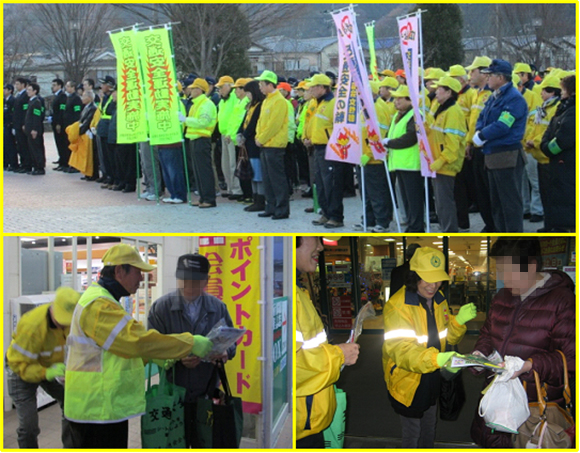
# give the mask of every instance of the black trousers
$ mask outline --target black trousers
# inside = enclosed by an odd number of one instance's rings
[[[262,148],[260,155],[266,202],[265,212],[271,214],[278,216],[288,216],[290,213],[289,196],[288,186],[285,172],[284,161],[285,148]]]
[[[403,203],[407,216],[407,228],[404,232],[425,232],[424,223],[424,205],[425,207],[424,180],[420,171],[396,171],[396,178],[399,182],[401,188]]]
[[[295,141],[296,147],[296,157],[298,169],[298,177],[299,181],[303,181],[310,186],[310,174],[308,153],[307,149],[301,141],[297,140]]]
[[[15,138],[12,134],[12,129],[10,125],[4,125],[4,143],[3,147],[4,163],[4,167],[17,168],[18,166],[18,155],[16,143]]]
[[[32,165],[35,169],[40,170],[44,170],[46,162],[45,156],[44,139],[42,132],[38,132],[36,138],[32,138],[31,134],[27,134],[28,144],[28,148],[30,153]]]
[[[115,158],[115,160],[117,171],[118,184],[127,189],[134,189],[136,185],[137,171],[136,155],[137,151],[136,144],[118,144],[114,145],[109,143],[108,146]]]
[[[369,164],[362,168],[365,173],[365,207],[367,219],[367,225],[372,226],[379,225],[388,229],[393,217],[393,208],[391,195],[387,179],[388,176],[384,163],[379,164]]]
[[[488,174],[485,165],[484,156],[480,148],[475,148],[472,150],[473,162],[473,173],[476,192],[477,202],[483,222],[484,220],[486,232],[496,232],[496,227],[492,216],[491,199]]]
[[[469,208],[471,201],[469,194],[473,179],[473,176],[471,170],[471,160],[464,159],[462,170],[455,176],[454,197],[456,206],[458,225],[459,229],[470,229],[469,212]]]
[[[122,422],[102,424],[84,423],[70,422],[72,434],[73,448],[78,449],[86,449],[90,448],[105,449],[111,448],[118,449],[128,449],[128,420]]]
[[[21,128],[16,128],[16,135],[17,149],[20,159],[20,166],[28,170],[32,169],[33,165],[32,157],[30,153],[27,135],[22,130]]]
[[[315,179],[319,204],[325,217],[336,222],[343,222],[344,217],[343,214],[343,197],[345,189],[345,182],[349,176],[353,178],[352,165],[325,159],[326,145],[317,145],[315,148],[315,170],[316,174]]]
[[[315,434],[305,437],[296,441],[296,449],[321,449],[325,448],[323,432],[319,433]]]
[[[215,182],[211,154],[212,150],[210,138],[201,137],[190,141],[191,153],[193,160],[193,168],[195,179],[200,196],[200,203],[205,203],[216,204]]]
[[[111,150],[108,143],[108,137],[97,136],[96,139],[100,140],[101,148],[102,152],[104,173],[108,183],[113,184],[119,184],[119,179],[117,173],[117,171],[114,153],[114,149]]]
[[[54,137],[59,157],[58,164],[60,166],[68,166],[69,161],[71,152],[69,148],[68,149],[69,144],[68,137],[63,128],[60,133],[57,133],[55,129],[54,133]]]

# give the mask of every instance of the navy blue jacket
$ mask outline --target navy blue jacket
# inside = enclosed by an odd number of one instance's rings
[[[484,108],[477,121],[476,130],[480,132],[480,138],[486,142],[483,147],[483,154],[493,154],[516,149],[521,148],[521,142],[523,138],[525,130],[528,112],[527,103],[519,91],[509,82],[491,95],[485,104]]]
[[[151,307],[148,317],[148,325],[150,329],[155,329],[164,334],[189,332],[195,335],[207,335],[215,324],[223,318],[228,326],[234,327],[225,303],[210,294],[203,293],[200,300],[195,303],[201,304],[199,318],[193,325],[184,309],[184,304],[187,303],[178,290],[158,298]],[[195,368],[191,369],[186,368],[181,362],[176,362],[175,367],[175,383],[186,388],[186,403],[195,402],[197,398],[203,395],[208,387],[215,388],[218,383],[218,377],[212,385],[210,381],[213,373],[214,364],[202,362]],[[228,356],[231,360],[235,356],[236,345],[228,349]],[[172,372],[168,370],[168,380],[173,381]]]

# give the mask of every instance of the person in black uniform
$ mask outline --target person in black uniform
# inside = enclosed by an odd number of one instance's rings
[[[15,99],[14,94],[14,87],[10,84],[5,84],[4,87],[4,164],[4,170],[11,171],[16,171],[18,168],[18,158],[15,139],[13,132],[13,114]]]
[[[52,111],[52,126],[56,145],[59,156],[58,165],[54,170],[61,171],[65,169],[68,161],[64,161],[69,145],[68,139],[63,123],[66,106],[67,98],[66,92],[64,90],[64,82],[60,79],[57,78],[52,81],[52,91],[54,95],[51,107]]]
[[[75,82],[69,81],[65,84],[66,95],[67,97],[64,111],[62,129],[66,132],[66,128],[75,122],[79,121],[82,109],[82,101],[76,90]],[[63,155],[62,162],[58,165],[63,167],[60,169],[64,172],[69,172],[69,167],[68,163],[70,158],[70,150],[68,147],[68,134],[67,136],[67,143],[66,150],[63,150]]]
[[[44,109],[42,99],[38,96],[40,89],[39,85],[35,83],[30,83],[27,87],[27,93],[29,97],[29,104],[25,119],[25,130],[28,140],[28,146],[31,154],[34,170],[26,173],[33,175],[44,175],[46,162],[43,136],[44,132],[43,121],[44,123]]]
[[[102,181],[103,185],[100,187],[105,189],[112,188],[118,178],[116,172],[115,157],[113,151],[108,146],[108,138],[110,121],[114,111],[114,107],[111,93],[115,85],[115,80],[109,75],[104,78],[99,80],[103,97],[99,106],[101,113],[101,117],[96,128],[96,141],[98,146],[99,156],[99,160],[101,163],[101,170],[103,173]]]
[[[21,77],[16,79],[14,84],[16,92],[13,115],[13,123],[14,135],[16,139],[17,151],[20,158],[20,168],[15,172],[22,173],[26,173],[32,170],[32,162],[30,152],[28,148],[28,140],[24,131],[24,124],[29,101],[29,97],[26,91],[29,81],[26,79]]]

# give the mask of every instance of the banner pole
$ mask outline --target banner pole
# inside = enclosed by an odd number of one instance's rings
[[[392,202],[393,210],[395,217],[398,232],[401,233],[401,227],[394,194],[394,190],[390,176],[386,159],[385,158],[384,164],[386,172],[386,176],[390,192]]]
[[[426,226],[426,233],[430,233],[430,220],[429,199],[428,179],[426,176],[425,179],[425,209],[426,207],[425,212],[426,216],[425,220]]]
[[[364,166],[361,165],[361,192],[362,196],[363,212],[363,230],[366,234],[367,230],[367,226],[366,205],[366,194],[365,187]]]
[[[419,45],[419,58],[420,68],[423,69],[424,68],[422,36],[422,24],[421,11],[419,11],[417,15],[418,21]],[[429,191],[427,177],[425,179],[425,186],[426,220],[425,218],[426,226],[426,232],[430,234],[430,221],[429,198]],[[426,108],[425,103],[425,95],[423,90],[424,82],[424,71],[420,71],[421,75],[421,82],[420,93],[423,101],[422,104],[422,115],[425,120],[426,117],[425,112]]]

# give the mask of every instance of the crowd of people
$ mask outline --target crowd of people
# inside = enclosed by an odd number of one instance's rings
[[[54,170],[72,173],[83,172],[83,180],[100,182],[103,189],[126,192],[136,191],[138,152],[146,189],[139,195],[145,199],[214,209],[219,195],[246,205],[243,209],[274,220],[289,218],[291,198],[301,182],[307,185],[301,196],[314,198],[313,206],[305,210],[321,214],[312,224],[331,229],[344,227],[344,197],[354,193],[356,172],[365,183],[367,228],[374,233],[389,232],[396,208],[407,232],[425,232],[426,221],[439,222],[442,232],[470,232],[469,213],[479,212],[485,225],[483,232],[523,232],[523,219],[544,224],[540,232],[573,231],[575,227],[575,73],[548,67],[541,78],[529,65],[479,56],[468,66],[454,65],[447,69],[426,68],[418,81],[407,80],[404,70],[383,70],[378,80],[370,82],[382,138],[388,150],[387,163],[374,159],[367,141],[363,141],[360,167],[326,159],[326,148],[333,131],[336,77],[333,73],[314,73],[307,79],[284,78],[267,69],[254,79],[223,76],[218,80],[190,75],[177,84],[183,102],[176,114],[183,125],[183,142],[152,147],[147,143],[117,144],[115,80],[110,75],[100,80],[100,98],[93,80],[87,78],[81,86],[55,78],[52,84],[53,98],[47,119],[51,124],[59,157]],[[45,175],[44,128],[45,106],[36,83],[20,77],[4,87],[5,131],[4,170],[37,175]],[[421,108],[432,155],[427,164],[437,177],[428,179],[430,219],[426,219],[426,198],[414,115],[407,83],[421,83]],[[364,229],[362,223],[352,226],[356,230]]]

